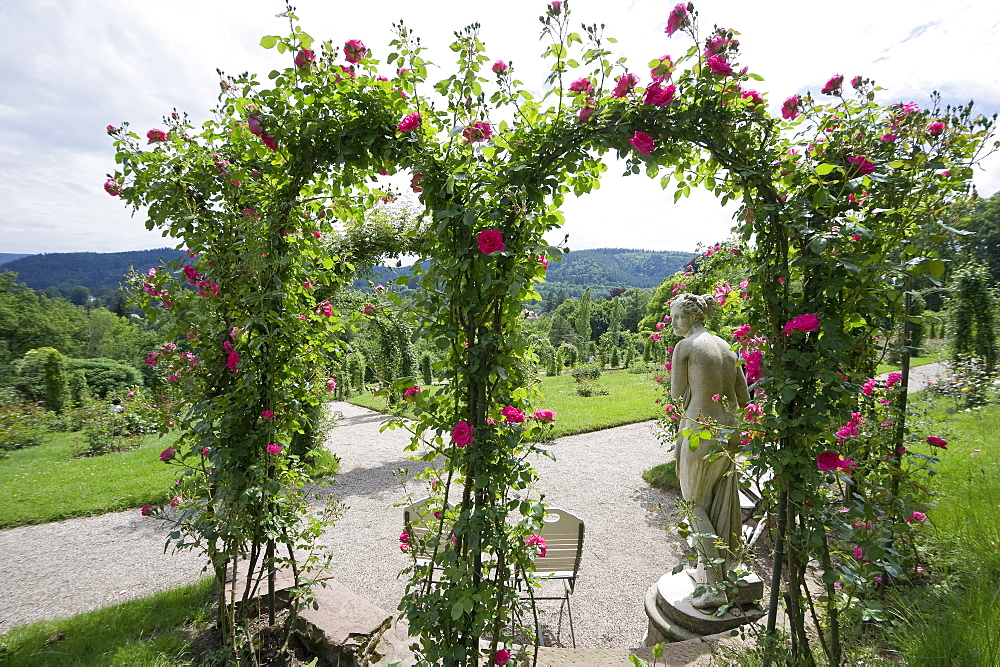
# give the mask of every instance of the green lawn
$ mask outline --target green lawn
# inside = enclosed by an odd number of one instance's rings
[[[51,665],[91,665],[133,667],[169,667],[180,664],[189,664],[192,657],[189,653],[194,629],[205,626],[210,618],[213,595],[213,579],[207,578],[196,584],[60,620],[44,621],[13,629],[0,637],[0,664],[11,667],[39,667]]]
[[[74,458],[71,447],[77,434],[64,433],[51,435],[42,445],[13,451],[0,464],[0,528],[43,523],[74,517],[93,515],[169,501],[170,482],[176,476],[176,469],[161,462],[158,457],[160,451],[176,441],[176,436],[145,436],[140,447],[130,451],[110,453],[95,457]]]
[[[662,396],[663,390],[654,380],[652,373],[637,374],[622,370],[604,372],[597,382],[608,391],[608,395],[584,397],[576,393],[577,382],[570,374],[564,374],[557,377],[542,376],[539,388],[542,397],[537,403],[536,408],[547,408],[557,413],[553,431],[553,438],[599,430],[616,426],[655,419],[658,414],[658,407],[653,401]],[[369,395],[358,394],[347,399],[351,403],[377,411],[385,411],[385,404]]]
[[[1000,482],[1000,404],[949,416],[944,413],[945,402],[939,401],[935,416],[939,422],[946,422],[949,434],[947,451],[934,453],[942,457],[932,487],[939,495],[937,503],[928,513],[932,523],[928,537],[928,567],[935,584],[898,592],[897,605],[903,610],[902,621],[893,625],[893,642],[913,664],[1000,665]]]

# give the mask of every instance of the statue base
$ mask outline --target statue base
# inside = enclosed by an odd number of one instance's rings
[[[688,640],[727,631],[758,620],[766,614],[758,603],[763,596],[763,582],[753,573],[746,578],[750,585],[739,588],[737,604],[722,615],[717,617],[711,610],[703,611],[693,606],[692,594],[696,585],[689,572],[684,571],[677,574],[664,574],[647,592],[645,598],[645,609],[649,623],[644,645],[652,646],[658,643]]]

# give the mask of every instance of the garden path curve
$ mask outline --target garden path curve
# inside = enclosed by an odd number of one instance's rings
[[[620,648],[638,647],[647,626],[642,601],[646,589],[677,562],[683,550],[679,540],[664,530],[669,518],[657,505],[672,509],[674,497],[650,488],[640,477],[642,471],[671,457],[655,436],[650,422],[557,439],[551,448],[558,460],[538,459],[539,485],[549,503],[578,513],[586,522],[585,550],[573,603],[578,646]],[[0,632],[37,620],[63,617],[193,582],[202,576],[203,559],[191,553],[163,553],[167,526],[135,510],[0,531],[0,580],[5,584],[0,600]],[[397,547],[403,517],[397,506],[405,494],[393,473],[400,468],[415,471],[419,466],[403,450],[409,439],[405,430],[379,432],[384,416],[347,403],[333,403],[330,409],[342,412],[344,417],[331,433],[327,445],[343,459],[337,482],[326,492],[350,506],[339,522],[321,538],[334,556],[333,576],[365,599],[392,612],[405,590],[405,580],[396,576],[408,561]],[[558,602],[540,603],[550,644],[569,645],[568,624],[560,621]],[[419,497],[421,486],[411,481],[410,490]]]

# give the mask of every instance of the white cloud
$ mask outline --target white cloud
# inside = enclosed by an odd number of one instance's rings
[[[127,3],[104,0],[35,0],[29,3],[0,3],[0,202],[0,228],[3,252],[112,251],[165,244],[100,189],[113,165],[113,151],[103,126],[129,120],[137,132],[153,127],[173,108],[189,111],[198,123],[206,119],[217,98],[218,80],[215,70],[266,73],[283,62],[281,55],[257,47],[260,36],[288,31],[274,0],[149,0]],[[735,0],[697,1],[704,35],[715,22],[741,31],[742,63],[767,79],[759,87],[775,108],[788,94],[808,89],[815,91],[833,74],[863,74],[886,87],[886,100],[913,98],[922,103],[931,89],[941,90],[951,102],[965,102],[972,97],[990,113],[1000,108],[1000,50],[1000,3],[984,0],[944,3],[921,0],[844,1],[834,4],[788,0],[752,3]],[[317,38],[339,42],[358,37],[384,58],[393,21],[403,18],[447,74],[455,57],[447,48],[454,31],[479,20],[490,57],[512,61],[525,84],[539,89],[545,75],[537,19],[546,2],[517,0],[498,5],[455,0],[420,3],[386,0],[373,4],[301,0],[295,3],[304,29]],[[725,238],[731,225],[732,206],[723,210],[710,194],[700,193],[674,206],[672,196],[644,177],[620,178],[621,166],[611,165],[599,191],[564,206],[571,248],[607,246],[686,250]],[[576,20],[607,24],[606,33],[620,39],[614,50],[630,57],[633,70],[644,73],[649,59],[686,48],[678,36],[667,38],[662,29],[671,3],[635,0],[629,3],[570,0]],[[984,195],[1000,190],[1000,157],[993,156],[975,181]]]

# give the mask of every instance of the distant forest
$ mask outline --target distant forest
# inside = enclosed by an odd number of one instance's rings
[[[162,261],[170,261],[181,255],[179,251],[169,248],[160,248],[150,250],[109,253],[82,252],[78,253],[54,253],[31,255],[5,263],[2,269],[18,273],[18,281],[37,291],[53,286],[65,292],[77,286],[84,286],[94,293],[106,288],[114,289],[124,282],[124,277],[132,264],[137,271],[144,272]]]
[[[604,248],[573,251],[563,256],[562,261],[550,263],[546,282],[538,287],[543,297],[550,293],[562,292],[564,297],[579,297],[588,286],[596,294],[604,294],[614,289],[636,287],[647,289],[655,288],[667,277],[683,267],[693,259],[693,253],[670,251],[651,251],[631,249]],[[19,274],[17,280],[38,292],[54,286],[66,294],[74,287],[83,286],[95,294],[105,289],[117,289],[131,265],[140,272],[181,255],[169,247],[149,250],[113,253],[55,253],[30,255],[4,263],[2,268]],[[370,282],[387,284],[396,276],[409,274],[410,268],[374,267],[370,273]],[[368,279],[359,279],[353,284],[355,289],[370,289]]]

